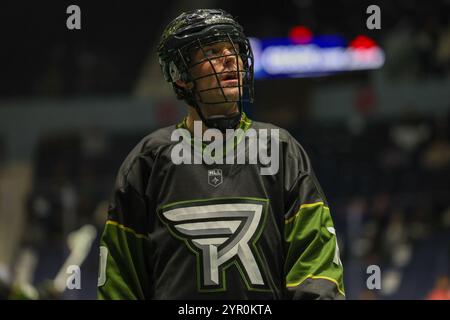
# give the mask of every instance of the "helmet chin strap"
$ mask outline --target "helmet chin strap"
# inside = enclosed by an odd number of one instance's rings
[[[203,122],[208,128],[217,129],[223,133],[225,133],[227,129],[235,129],[240,122],[242,113],[240,108],[238,106],[238,111],[232,114],[227,116],[223,115],[214,115],[207,118],[204,115],[200,107],[195,100],[193,101],[194,107]]]
[[[241,112],[237,112],[229,116],[218,115],[216,116],[212,116],[207,119],[203,120],[205,124],[208,128],[214,128],[219,130],[223,133],[225,133],[227,128],[228,129],[235,129],[238,125],[240,122],[241,116]]]

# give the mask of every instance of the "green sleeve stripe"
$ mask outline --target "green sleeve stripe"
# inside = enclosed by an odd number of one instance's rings
[[[135,237],[144,239],[149,240],[149,237],[143,234],[138,233],[134,230],[130,228],[118,223],[118,222],[110,220],[107,220],[106,222],[106,226],[111,226],[109,225],[115,226],[125,231],[134,235]]]
[[[336,285],[338,292],[344,296],[345,298],[345,294],[344,291],[340,286],[338,282],[334,279],[329,277],[323,276],[315,276],[311,274],[309,274],[301,280],[297,282],[293,283],[287,283],[286,286],[288,288],[296,287],[300,285],[307,279],[320,279],[327,280],[332,282]]]
[[[318,291],[320,280],[327,280],[326,285],[330,282],[328,290],[332,290],[336,293],[344,294],[343,271],[342,265],[339,259],[339,254],[335,232],[329,231],[333,226],[332,218],[329,208],[322,202],[308,204],[302,205],[299,213],[290,221],[291,223],[285,225],[285,240],[288,245],[285,264],[286,284],[287,288],[298,287],[294,289],[301,292],[304,286],[308,287],[313,290],[308,283],[312,279],[316,279],[315,283]]]
[[[295,220],[300,214],[302,209],[314,207],[319,206],[323,206],[324,209],[329,210],[329,207],[328,207],[323,204],[325,203],[321,201],[319,202],[306,204],[302,204],[299,209],[295,215],[287,219],[285,219],[285,224],[287,224]]]

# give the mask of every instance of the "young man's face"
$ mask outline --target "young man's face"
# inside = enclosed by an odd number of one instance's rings
[[[230,114],[237,111],[237,107],[236,103],[239,99],[238,64],[239,62],[241,93],[242,96],[243,62],[239,55],[237,55],[233,46],[230,42],[220,42],[204,46],[203,49],[197,49],[192,55],[190,72],[195,82],[198,98],[205,104],[198,103],[206,108],[208,115],[226,114]],[[235,102],[225,102],[226,100]]]

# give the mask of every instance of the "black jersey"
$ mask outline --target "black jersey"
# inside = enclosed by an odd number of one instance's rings
[[[279,169],[274,175],[261,175],[261,164],[173,164],[171,153],[177,142],[171,140],[172,132],[184,124],[163,128],[147,136],[133,149],[119,170],[100,247],[100,269],[98,295],[100,299],[294,299],[308,298],[337,299],[344,297],[343,270],[329,207],[316,179],[307,154],[298,142],[286,131],[270,124],[250,121],[244,114],[241,124],[242,130],[279,129]]]

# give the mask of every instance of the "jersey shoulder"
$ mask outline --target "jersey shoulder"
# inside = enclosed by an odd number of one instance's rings
[[[297,140],[285,129],[271,123],[256,121],[252,121],[252,126],[250,127],[256,130],[262,129],[266,129],[270,130],[277,129],[279,130],[279,134],[280,142],[283,143],[291,143]]]
[[[311,163],[309,157],[307,153],[301,144],[289,131],[274,124],[256,121],[254,121],[252,126],[255,130],[262,129],[279,129],[279,140],[280,146],[282,150],[281,154],[289,167],[294,168],[298,171],[303,172],[311,170]]]
[[[177,142],[172,142],[170,138],[173,131],[176,127],[174,124],[157,130],[147,135],[132,149],[123,162],[119,170],[116,181],[116,188],[124,188],[130,184],[138,190],[142,190],[145,189],[143,184],[151,173],[155,158],[162,148],[167,147]]]

